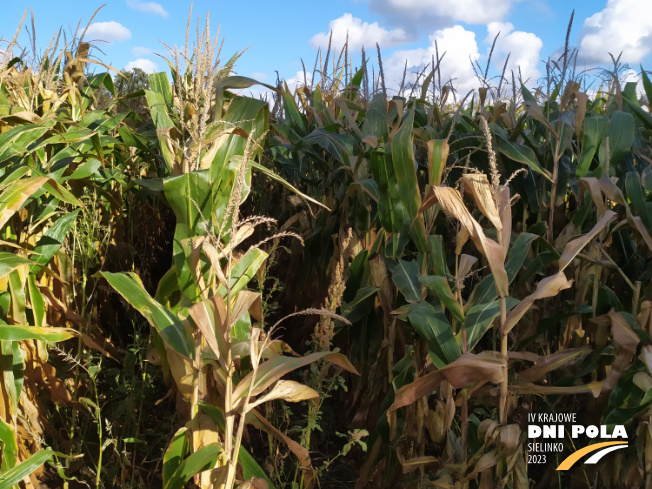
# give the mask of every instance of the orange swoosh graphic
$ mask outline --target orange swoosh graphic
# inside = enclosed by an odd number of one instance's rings
[[[628,442],[618,441],[614,441],[612,442],[604,442],[590,445],[579,450],[570,455],[560,464],[556,470],[567,470],[571,468],[579,459],[588,454],[595,451],[608,446],[619,445],[626,445]]]

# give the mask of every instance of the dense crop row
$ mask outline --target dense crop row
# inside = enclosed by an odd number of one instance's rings
[[[221,67],[217,42],[206,29],[194,45],[171,53],[171,74],[129,75],[90,74],[89,45],[79,37],[59,51],[55,43],[37,61],[24,54],[0,65],[0,318],[2,486],[38,487],[38,480],[109,487],[238,487],[568,487],[647,487],[651,484],[652,332],[652,169],[650,108],[632,83],[620,84],[617,66],[598,94],[587,94],[565,60],[549,71],[546,89],[529,90],[513,78],[510,87],[487,85],[457,103],[450,85],[439,80],[436,59],[407,91],[389,97],[382,74],[370,80],[364,53],[362,69],[352,71],[346,49],[331,68],[328,54],[311,78],[320,82],[291,91],[284,83],[272,88],[275,106],[237,93],[257,82],[230,74],[237,55]],[[609,456],[612,463],[554,471],[571,447],[540,465],[528,465],[526,425],[529,413],[577,413],[586,424],[625,425],[630,446]],[[650,101],[652,84],[643,70],[643,88]]]

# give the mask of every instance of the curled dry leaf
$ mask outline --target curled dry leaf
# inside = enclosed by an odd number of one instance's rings
[[[594,350],[588,345],[583,347],[563,350],[558,351],[541,359],[535,363],[535,365],[519,373],[519,378],[524,381],[529,382],[535,382],[543,378],[550,372],[563,367],[567,367],[584,359]]]
[[[646,345],[642,347],[639,359],[645,364],[647,368],[649,373],[652,374],[652,345]]]
[[[644,392],[646,392],[650,389],[652,389],[652,377],[648,373],[644,372],[638,372],[634,375],[633,380],[634,384],[638,387]]]
[[[217,295],[199,303],[195,304],[188,309],[189,314],[197,327],[202,333],[208,345],[214,352],[219,362],[224,366],[226,361],[228,336],[224,323],[227,314],[224,302],[221,296]]]
[[[505,256],[507,256],[511,239],[512,227],[512,207],[510,190],[508,185],[501,185],[496,191],[496,202],[502,225],[502,229],[499,230],[499,241]]]
[[[616,218],[617,214],[611,210],[607,210],[602,217],[588,233],[567,243],[559,260],[559,269],[561,273],[568,265],[587,244],[606,226],[613,220]]]
[[[277,399],[282,399],[289,402],[298,402],[319,397],[318,392],[307,386],[298,382],[287,380],[279,380],[274,386],[269,393],[263,396],[250,405],[248,409],[251,409],[266,402]]]
[[[465,191],[471,195],[479,209],[490,221],[497,230],[501,232],[503,225],[494,196],[494,190],[485,174],[481,173],[467,173],[462,176]]]
[[[277,356],[261,364],[257,370],[250,373],[241,380],[233,392],[233,399],[236,401],[245,397],[252,387],[251,395],[258,395],[286,374],[299,368],[321,359],[329,361],[349,372],[359,375],[356,369],[350,362],[347,357],[339,353],[323,352],[317,352],[301,357],[295,357]],[[252,376],[254,379],[252,383]]]
[[[506,363],[500,352],[487,351],[476,355],[467,352],[448,365],[434,372],[427,374],[408,385],[404,386],[396,392],[395,400],[388,410],[388,415],[400,408],[411,404],[436,390],[443,380],[447,380],[454,388],[461,388],[477,381],[484,380],[494,383],[499,383],[502,379],[502,370]]]
[[[516,381],[510,384],[510,389],[518,391],[521,394],[561,395],[571,395],[587,393],[591,394],[596,398],[599,396],[603,386],[604,381],[597,381],[582,385],[564,386],[545,386],[536,384]]]
[[[580,179],[579,190],[580,188],[580,197],[587,190],[588,190],[597,209],[600,216],[604,215],[608,209],[605,197],[609,200],[615,203],[627,206],[625,199],[621,191],[609,177],[605,176],[599,179],[592,177],[588,177]]]
[[[569,288],[572,284],[572,280],[567,280],[564,273],[561,271],[556,274],[548,277],[540,281],[537,285],[536,291],[525,298],[508,313],[504,326],[504,334],[507,334],[518,322],[530,308],[536,300],[555,296],[561,291]]]
[[[635,353],[641,341],[637,334],[632,329],[621,313],[611,312],[608,315],[611,321],[612,330],[612,335],[616,343],[623,349],[631,353]]]
[[[521,432],[519,425],[515,424],[510,424],[500,428],[500,432],[498,441],[500,446],[508,453],[514,453],[518,447],[520,438]]]
[[[502,247],[492,239],[486,237],[482,228],[467,209],[458,190],[448,187],[431,187],[430,191],[427,196],[421,209],[421,211],[437,203],[441,206],[446,215],[459,221],[466,230],[477,248],[487,259],[489,266],[494,277],[497,295],[504,297],[508,295],[509,281],[504,267],[505,255]]]
[[[428,465],[438,464],[440,460],[433,456],[425,456],[417,457],[407,460],[406,460],[399,456],[399,460],[401,464],[402,468],[403,474],[409,473],[421,467]]]
[[[260,320],[262,312],[262,301],[260,295],[260,293],[247,290],[243,290],[238,293],[234,306],[233,306],[228,319],[227,330],[230,330],[238,320],[242,317],[245,312],[249,312]]]

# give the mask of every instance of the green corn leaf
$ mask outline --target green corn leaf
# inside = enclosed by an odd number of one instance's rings
[[[162,469],[163,483],[165,488],[177,470],[178,470],[189,451],[189,443],[188,439],[189,431],[187,427],[182,427],[175,433],[167,447],[163,460],[163,471]]]
[[[617,165],[626,156],[631,152],[635,134],[635,122],[632,114],[620,111],[614,111],[611,116],[606,134],[599,149],[599,156],[601,167],[605,168],[608,160],[610,165]],[[608,139],[609,154],[606,153],[607,149],[607,141]]]
[[[0,340],[9,341],[36,340],[55,342],[66,340],[77,335],[76,331],[68,328],[52,327],[41,327],[22,325],[16,325],[0,324]]]
[[[401,201],[405,207],[411,220],[415,219],[421,206],[421,201],[413,152],[413,136],[414,110],[410,110],[404,118],[400,128],[394,137],[392,143],[392,160],[398,185],[399,194]]]
[[[513,243],[509,250],[505,264],[505,268],[509,282],[512,282],[525,261],[531,245],[540,236],[530,233],[521,233]],[[484,304],[492,302],[496,297],[496,293],[493,275],[486,275],[475,288],[470,303],[472,305]]]
[[[41,292],[37,285],[35,275],[31,273],[27,277],[27,282],[29,294],[30,304],[34,318],[35,327],[45,327],[45,316],[46,312],[45,307],[45,301]]]
[[[245,479],[249,479],[253,476],[264,479],[267,483],[269,489],[276,489],[273,483],[251,454],[247,451],[245,447],[241,445],[239,452],[238,461],[243,471],[243,475]],[[225,424],[225,420],[222,411],[217,407],[210,405],[203,401],[199,401],[202,410],[215,424],[220,430],[224,430]],[[248,418],[246,423],[252,423]]]
[[[466,311],[465,326],[467,338],[467,351],[471,351],[477,344],[491,326],[496,317],[500,314],[500,301],[494,301],[488,303],[475,305],[471,307]],[[515,306],[519,301],[511,297],[507,297],[506,302],[508,310]],[[461,343],[461,338],[458,338],[458,343]]]
[[[644,191],[642,185],[640,176],[638,172],[629,172],[626,174],[625,185],[627,197],[643,222],[648,231],[652,233],[652,216],[649,214]]]
[[[78,208],[77,210],[67,213],[56,219],[55,223],[47,230],[39,240],[34,250],[38,254],[35,259],[36,263],[43,266],[47,265],[61,247],[65,239],[68,232],[74,223],[80,211]],[[36,273],[38,267],[32,266],[30,270],[31,273]]]
[[[326,209],[330,211],[325,205],[300,191],[286,180],[277,174],[272,170],[267,168],[260,164],[254,161],[251,162],[251,167],[257,170],[263,174],[271,179],[276,181],[289,190],[298,195],[304,200],[311,202]]]
[[[257,248],[252,248],[244,256],[240,258],[231,271],[230,284],[230,291],[232,297],[245,288],[268,257],[267,253]],[[226,288],[221,284],[218,290],[221,295],[226,296]]]
[[[449,323],[441,307],[436,308],[427,302],[423,301],[415,304],[411,304],[409,309],[408,318],[410,322],[422,338],[423,337],[427,344],[431,359],[436,367],[441,368],[450,363],[459,357],[461,352]]]
[[[526,146],[515,143],[513,143],[499,133],[496,133],[497,139],[496,139],[499,152],[511,159],[511,160],[525,164],[531,169],[545,177],[547,180],[552,181],[552,177],[549,171],[540,166],[535,154],[533,150]]]
[[[29,475],[53,456],[54,452],[51,448],[48,448],[40,450],[23,462],[7,471],[0,474],[0,489],[9,489]]]
[[[164,489],[181,489],[196,475],[215,466],[217,458],[222,451],[221,447],[217,444],[210,444],[199,449],[188,456],[179,466],[164,486]]]
[[[441,184],[443,176],[445,170],[450,148],[448,143],[448,139],[441,139],[437,140],[432,140],[428,142],[428,151],[429,185],[437,186]]]
[[[15,181],[4,190],[0,196],[0,228],[2,228],[9,220],[22,206],[32,195],[41,190],[44,184],[48,181],[47,177],[38,176],[36,177],[30,177]]]
[[[282,92],[282,97],[284,112],[289,125],[299,136],[303,137],[307,135],[308,133],[303,117],[299,111],[296,103],[286,83],[285,88]]]
[[[34,265],[35,262],[29,259],[7,252],[0,252],[0,279],[6,276],[19,267],[25,265]]]
[[[584,127],[581,152],[576,172],[576,178],[582,178],[587,174],[594,156],[601,143],[603,138],[606,133],[608,120],[604,116],[595,116],[585,117],[584,122]]]
[[[420,283],[437,296],[447,310],[448,309],[458,321],[464,321],[464,313],[462,308],[455,298],[446,278],[442,276],[436,276],[429,275],[425,276],[420,276],[418,279]]]
[[[167,344],[184,357],[194,358],[194,346],[190,333],[179,317],[171,311],[153,299],[144,288],[138,276],[132,272],[124,273],[98,272],[100,276],[104,277],[115,290],[119,293],[148,320],[151,326],[155,328]]]
[[[649,103],[652,103],[652,83],[649,78],[647,73],[643,68],[641,64],[640,69],[641,67],[641,73],[643,85],[644,90]]]
[[[16,436],[12,427],[1,418],[0,419],[0,442],[2,442],[2,465],[0,469],[0,476],[15,466],[18,455],[18,449],[16,441]]]
[[[419,274],[419,270],[416,261],[411,261],[409,262],[399,259],[396,264],[391,270],[392,274],[392,278],[395,284],[408,302],[417,302],[421,300],[421,287],[418,280]]]

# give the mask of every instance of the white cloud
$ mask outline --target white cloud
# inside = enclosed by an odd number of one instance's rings
[[[492,22],[487,25],[488,34],[485,42],[491,45],[496,35],[500,32],[492,57],[494,66],[500,73],[504,65],[505,60],[508,54],[510,55],[508,64],[506,70],[507,75],[513,70],[518,77],[519,68],[524,81],[530,80],[531,81],[538,79],[541,75],[537,67],[540,61],[540,52],[543,46],[543,41],[534,34],[522,31],[514,31],[514,27],[512,23]]]
[[[140,46],[138,46],[131,49],[132,53],[134,56],[141,57],[147,56],[153,54],[152,50],[148,48]]]
[[[134,69],[134,68],[138,68],[149,74],[153,73],[158,72],[158,67],[156,63],[148,59],[143,58],[139,58],[135,60],[130,62],[125,66],[124,71],[128,72]]]
[[[606,7],[601,11],[586,19],[580,35],[579,50],[578,56],[581,63],[591,64],[610,63],[609,51],[616,57],[622,52],[621,61],[625,63],[638,63],[652,51],[652,2],[648,0],[608,0]]]
[[[363,21],[349,13],[345,13],[344,15],[330,22],[328,32],[315,34],[310,42],[313,48],[321,47],[326,50],[329,42],[330,33],[332,30],[332,44],[335,49],[340,49],[344,46],[348,32],[349,50],[356,50],[364,46],[371,48],[377,43],[384,48],[396,46],[411,41],[410,36],[402,29],[398,29],[388,30],[382,27],[376,22],[370,23]]]
[[[631,82],[636,82],[636,93],[639,98],[646,95],[644,89],[641,74],[633,69],[629,69],[624,72],[621,77],[623,83],[622,87],[624,88],[624,83]]]
[[[387,15],[389,20],[398,24],[413,28],[419,26],[425,27],[435,25],[445,25],[454,22],[464,22],[470,24],[486,24],[490,22],[503,20],[509,11],[513,0],[370,0],[370,7],[375,11]]]
[[[304,71],[297,71],[295,76],[285,80],[289,88],[292,93],[299,87],[306,86],[310,86],[312,83],[312,72],[306,72],[304,77]]]
[[[399,86],[402,78],[406,60],[408,75],[405,80],[412,82],[415,77],[414,72],[419,71],[425,66],[432,63],[433,55],[436,59],[437,48],[440,57],[445,53],[439,67],[443,84],[451,80],[453,86],[457,91],[458,98],[463,96],[480,85],[474,73],[471,63],[479,58],[479,52],[474,33],[465,29],[459,25],[439,30],[430,36],[430,45],[426,48],[422,48],[410,50],[396,50],[384,64],[387,85]]]
[[[98,41],[99,40],[109,42],[120,41],[131,38],[131,31],[119,23],[114,21],[109,21],[107,22],[94,22],[89,26],[85,36],[86,39]]]
[[[150,12],[161,16],[167,18],[169,15],[162,5],[154,2],[143,2],[139,0],[129,0],[127,3],[130,8],[137,10],[146,12]]]

